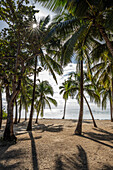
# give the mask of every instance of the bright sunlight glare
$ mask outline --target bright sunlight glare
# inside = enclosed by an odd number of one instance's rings
[[[36,28],[37,26],[37,24],[33,24],[33,28]]]

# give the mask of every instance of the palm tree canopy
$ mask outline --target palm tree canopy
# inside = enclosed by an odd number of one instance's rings
[[[49,96],[53,96],[54,92],[52,87],[49,83],[48,81],[42,81],[41,83],[40,81],[36,88],[36,97],[37,97],[35,105],[35,109],[37,110],[37,114],[39,114],[39,112],[41,112],[41,116],[43,116],[44,109],[47,104],[51,110],[51,106],[50,103],[51,103],[56,106],[57,106],[57,101],[51,97]]]
[[[69,90],[71,85],[71,82],[67,81],[65,81],[65,83],[64,81],[60,87],[59,86],[60,92],[61,95],[63,92],[63,98],[66,100],[68,100],[68,97],[72,95],[71,94]]]

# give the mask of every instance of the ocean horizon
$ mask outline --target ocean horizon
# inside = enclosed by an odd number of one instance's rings
[[[52,86],[54,90],[54,94],[53,98],[56,99],[57,103],[57,107],[51,105],[52,109],[50,110],[47,106],[44,110],[44,114],[43,118],[58,119],[62,119],[63,115],[64,104],[64,100],[62,96],[62,95],[59,94],[59,87],[62,83],[63,82],[67,79],[67,76],[70,72],[75,71],[76,71],[76,63],[70,63],[64,68],[64,72],[63,75],[60,76],[56,74],[57,79],[58,83],[57,85],[51,74],[47,71],[45,71],[45,70],[40,73],[38,78],[41,80],[48,80],[49,82]],[[108,100],[106,110],[102,110],[102,106],[98,107],[95,103],[90,102],[90,98],[87,94],[85,95],[88,101],[92,111],[93,115],[95,119],[100,119],[98,120],[104,119],[109,120],[110,118],[110,107],[109,102]],[[66,112],[65,119],[78,119],[80,107],[76,99],[71,99],[70,97],[67,101]],[[83,119],[92,119],[85,101],[84,102],[84,108],[83,115]],[[3,108],[7,109],[6,108],[6,104],[5,93],[3,93]],[[20,117],[24,118],[25,116],[25,112],[23,108],[22,111],[22,116]],[[30,108],[30,106],[28,110],[27,118],[29,118]],[[36,111],[34,111],[33,119],[34,118],[36,118]],[[14,117],[15,115],[15,107],[14,109]],[[85,67],[85,63],[84,65],[84,69],[86,69]],[[38,117],[41,118],[41,116]]]

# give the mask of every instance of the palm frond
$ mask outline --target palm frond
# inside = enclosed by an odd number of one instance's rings
[[[79,28],[81,29],[77,29],[79,30],[75,32],[67,42],[66,40],[66,44],[65,42],[62,52],[62,56],[61,61],[62,65],[64,65],[64,66],[71,61],[71,57],[72,57],[75,46],[79,38],[80,40],[81,36],[83,39],[83,36],[87,29],[87,25],[84,25]]]
[[[47,98],[53,105],[57,106],[57,101],[56,100],[52,98],[47,96]]]
[[[51,73],[53,77],[57,84],[57,79],[53,69],[52,68],[46,57],[44,55],[42,51],[41,54],[41,60],[42,64],[46,70],[47,68]]]

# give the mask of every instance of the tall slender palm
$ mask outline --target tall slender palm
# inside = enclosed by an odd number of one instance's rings
[[[109,99],[110,105],[110,112],[111,118],[111,122],[113,122],[113,116],[112,103],[112,98],[111,93],[112,95],[111,90],[111,88],[110,87],[106,88],[102,87],[101,93],[102,97],[102,110],[104,108],[105,110]]]
[[[15,100],[15,117],[14,124],[17,124],[18,113],[18,109],[17,100]]]
[[[90,106],[86,97],[85,96],[86,92],[90,97],[91,102],[92,101],[96,101],[94,102],[98,104],[100,103],[100,99],[99,95],[96,90],[94,85],[93,85],[85,72],[84,73],[84,77],[83,92],[83,97],[86,102],[86,103],[88,107],[93,121],[94,127],[97,127],[96,123],[94,119],[93,114],[91,110]],[[70,90],[72,94],[76,96],[76,98],[80,104],[80,80],[81,78],[79,73],[78,73],[73,72],[69,74],[70,76],[68,81],[71,83],[71,88],[70,86],[69,92]]]
[[[37,69],[37,62],[39,60],[41,64],[42,67],[49,70],[51,73],[56,82],[57,82],[56,77],[54,71],[55,71],[60,74],[61,74],[62,70],[60,64],[59,64],[54,60],[53,56],[58,54],[54,51],[55,47],[53,49],[53,44],[55,43],[57,39],[55,41],[54,36],[52,42],[51,41],[47,42],[45,40],[45,36],[46,36],[48,32],[47,28],[47,24],[48,24],[50,20],[49,16],[48,15],[45,19],[41,19],[38,26],[37,27],[34,31],[36,31],[36,37],[34,37],[35,41],[35,42],[36,43],[32,44],[32,48],[33,52],[34,53],[36,57],[35,58],[35,62],[34,77],[34,81],[33,92],[31,108],[30,116],[27,128],[28,132],[30,130],[32,130],[32,122],[34,106],[35,94],[36,78],[36,72],[40,72],[40,68]],[[52,55],[48,55],[48,53],[47,55],[48,47],[52,46],[52,51],[53,51]],[[43,53],[46,51],[46,54]],[[37,40],[36,42],[36,38],[37,36]],[[49,27],[48,29],[50,29]],[[38,56],[38,60],[37,59]],[[50,54],[50,51],[49,52]]]
[[[92,52],[91,55],[92,58],[95,63],[95,65],[91,68],[94,73],[92,74],[94,74],[93,78],[99,85],[100,83],[100,87],[101,93],[103,97],[102,108],[106,100],[107,95],[110,101],[111,118],[111,121],[113,121],[113,114],[112,116],[113,110],[113,66],[112,57],[107,48],[106,49],[106,44],[100,44],[99,42],[95,44],[97,45],[96,46]]]
[[[66,81],[63,83],[62,84],[59,88],[60,90],[60,94],[64,93],[63,94],[63,98],[65,101],[64,107],[64,111],[62,119],[64,119],[65,118],[66,106],[67,101],[70,94],[70,93],[69,89],[71,84],[68,80],[68,82]]]
[[[41,83],[40,81],[36,88],[36,94],[37,98],[35,104],[35,108],[37,112],[37,115],[36,124],[38,119],[39,113],[40,113],[43,118],[44,110],[45,106],[48,105],[51,110],[51,106],[50,103],[51,103],[56,106],[57,106],[57,104],[56,100],[49,96],[53,96],[54,92],[52,87],[49,83],[48,81],[42,81]]]
[[[32,85],[33,87],[33,82],[29,77],[28,79],[29,73],[29,72],[26,72],[26,73],[23,77],[21,85],[20,94],[18,99],[18,103],[20,107],[19,112],[19,116],[18,123],[20,122],[21,116],[21,109],[23,108],[25,111],[25,122],[27,119],[27,114],[29,105],[30,106],[32,98],[32,93],[33,89]],[[29,68],[30,73],[31,76],[33,71],[32,69],[30,70]]]

